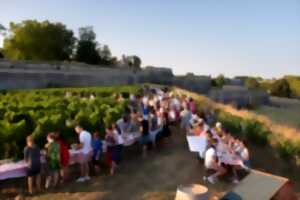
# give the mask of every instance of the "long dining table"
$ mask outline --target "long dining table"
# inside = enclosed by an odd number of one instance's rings
[[[11,161],[0,165],[0,180],[3,180],[15,178],[25,177],[26,175],[27,164],[24,160],[20,160],[15,162]],[[132,132],[134,133],[127,134],[123,136],[124,146],[128,146],[132,145],[138,141],[140,137],[140,133],[138,132]],[[81,150],[69,149],[70,158],[69,165],[72,165],[80,162],[80,156]],[[46,161],[45,157],[43,153],[41,153],[41,163],[46,163]],[[103,152],[106,152],[106,146],[104,141],[103,150]]]

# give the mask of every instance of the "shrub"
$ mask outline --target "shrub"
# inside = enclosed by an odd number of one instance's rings
[[[243,120],[239,117],[237,117],[235,116],[230,114],[223,111],[218,111],[217,117],[219,121],[223,124],[224,128],[225,128],[231,132],[231,134],[235,135],[240,134],[242,130],[241,127],[241,120]]]
[[[242,131],[243,133],[246,137],[248,139],[253,143],[257,145],[261,145],[263,146],[267,144],[268,144],[270,133],[269,131],[265,130],[265,129],[262,124],[254,120],[243,120],[242,123]]]
[[[291,142],[286,140],[281,143],[277,144],[277,150],[281,158],[287,161],[293,158],[293,157],[297,152],[297,150]]]
[[[278,79],[280,80],[276,80],[271,87],[271,94],[275,96],[284,97],[290,97],[291,95],[291,91],[288,81],[285,79]]]

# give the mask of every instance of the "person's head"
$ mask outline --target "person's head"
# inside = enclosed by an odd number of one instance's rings
[[[112,123],[110,127],[112,128],[110,129],[116,129],[117,128],[117,124],[116,123]]]
[[[127,123],[128,121],[129,120],[127,115],[123,115],[122,120],[123,118],[124,123]]]
[[[57,131],[55,132],[55,136],[54,134],[56,140],[60,139],[60,133],[61,132]]]
[[[138,114],[137,109],[134,108],[132,112],[133,114],[137,114],[137,112]]]
[[[30,135],[26,137],[26,142],[28,147],[32,147],[34,143],[34,140],[32,135]]]
[[[204,122],[203,118],[199,118],[201,119],[198,119],[198,126],[202,128],[204,126]]]
[[[51,132],[52,133],[48,133],[47,138],[47,142],[51,143],[52,142],[54,141],[55,137],[55,133]]]
[[[94,139],[98,139],[99,137],[99,132],[97,131],[93,133],[93,137]]]
[[[213,135],[210,129],[209,129],[206,131],[208,138],[212,138],[213,136]]]
[[[222,129],[222,123],[221,122],[217,122],[216,124],[216,128],[220,130]]]
[[[212,147],[216,147],[216,146],[218,142],[218,140],[214,138],[213,137],[210,141],[210,146]]]
[[[111,125],[109,125],[106,129],[107,132],[111,132],[113,130],[113,126]]]
[[[75,131],[78,135],[79,134],[83,131],[83,128],[80,126],[82,125],[76,125],[75,127]]]

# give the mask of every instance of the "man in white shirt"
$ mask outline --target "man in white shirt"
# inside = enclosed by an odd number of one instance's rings
[[[211,143],[209,147],[205,153],[205,157],[204,162],[206,170],[209,171],[209,170],[214,171],[214,174],[211,175],[207,177],[207,176],[202,177],[204,178],[202,179],[207,180],[212,184],[214,184],[216,180],[216,178],[225,174],[226,173],[226,169],[220,165],[217,158],[216,145],[218,141],[216,139],[212,139]]]
[[[90,180],[89,173],[89,162],[91,158],[92,152],[92,147],[91,145],[92,141],[92,137],[90,133],[86,131],[79,125],[78,124],[75,128],[76,133],[79,135],[79,139],[80,143],[77,145],[77,149],[81,151],[80,154],[80,160],[81,178],[80,176],[77,180],[77,182],[84,182],[88,180]]]

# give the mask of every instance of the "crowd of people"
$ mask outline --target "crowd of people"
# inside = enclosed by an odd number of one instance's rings
[[[201,115],[197,114],[197,108],[196,103],[191,97],[175,95],[170,91],[154,88],[145,88],[143,93],[138,95],[130,94],[128,109],[120,119],[106,127],[104,137],[102,139],[99,132],[90,133],[83,128],[80,124],[75,127],[75,131],[78,135],[78,144],[72,144],[70,148],[80,151],[80,177],[75,181],[82,182],[90,180],[90,166],[98,173],[101,169],[103,159],[109,167],[109,171],[110,175],[114,175],[118,166],[122,161],[122,153],[124,146],[124,142],[133,135],[139,135],[138,140],[142,150],[142,156],[146,157],[150,147],[155,148],[160,142],[165,141],[171,136],[171,131],[170,126],[179,123],[181,128],[189,135],[201,136],[205,136],[208,142],[207,149],[203,156],[207,175],[203,178],[211,183],[215,183],[217,177],[224,176],[231,168],[234,173],[234,181],[237,182],[236,170],[240,167],[246,169],[250,169],[249,157],[249,153],[245,143],[232,137],[228,131],[224,130],[221,124],[217,123],[215,127],[210,128],[215,121],[213,113],[209,112]],[[32,135],[27,137],[27,145],[24,150],[24,159],[27,163],[28,189],[31,195],[34,189],[33,184],[35,182],[37,192],[41,189],[41,171],[43,164],[40,158],[44,156],[46,161],[46,171],[45,188],[54,187],[68,178],[70,161],[69,146],[61,138],[59,132],[47,134],[47,142],[42,152],[34,143]],[[229,166],[221,161],[219,152],[222,152],[227,149],[230,153],[240,157],[243,161],[242,166]]]

